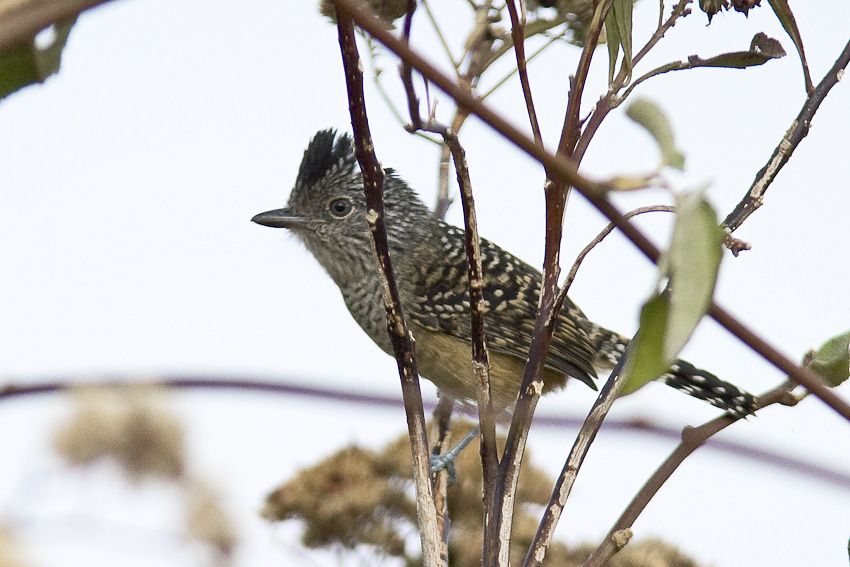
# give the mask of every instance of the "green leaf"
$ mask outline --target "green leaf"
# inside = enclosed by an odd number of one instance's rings
[[[762,32],[758,32],[751,41],[750,49],[746,51],[731,52],[704,59],[694,55],[688,58],[689,67],[705,67],[744,68],[761,65],[771,60],[784,57],[786,53],[779,41],[769,37]]]
[[[621,395],[630,394],[656,378],[666,371],[673,361],[665,358],[663,354],[669,307],[667,298],[662,295],[655,295],[646,302],[641,310],[639,330],[631,346],[624,371],[624,381],[621,391]]]
[[[624,55],[622,64],[626,71],[626,81],[630,80],[632,71],[632,17],[634,4],[633,0],[614,0],[605,20],[605,25],[609,58],[609,85],[613,80],[618,57],[621,46]]]
[[[850,330],[848,332],[829,339],[817,350],[809,364],[811,369],[825,379],[828,384],[835,388],[850,377]]]
[[[678,197],[676,221],[666,267],[670,280],[669,301],[670,305],[664,342],[664,358],[671,361],[675,359],[690,337],[696,326],[708,309],[713,293],[722,256],[723,233],[718,224],[717,214],[705,199],[702,191],[695,191]]]
[[[631,79],[632,69],[632,19],[634,4],[633,0],[615,0],[611,8],[615,13],[615,19],[618,30],[618,33],[624,56],[622,65],[626,70],[626,79],[627,83]]]
[[[662,155],[662,164],[682,170],[684,167],[684,155],[676,148],[673,131],[663,111],[655,104],[645,99],[637,99],[629,105],[625,112],[627,116],[647,130],[654,138]]]
[[[613,81],[620,47],[620,40],[618,28],[615,19],[615,14],[612,6],[612,8],[606,16],[605,24],[606,40],[609,58],[609,74],[608,81],[610,85]]]
[[[811,94],[814,89],[809,70],[806,58],[802,39],[794,16],[791,10],[787,0],[768,0],[771,7],[787,33],[794,43],[799,55],[804,74],[805,86],[807,93]]]
[[[54,24],[53,28],[55,35],[54,41],[47,47],[43,49],[37,47],[34,38],[24,44],[13,47],[0,54],[0,99],[29,85],[43,82],[51,75],[59,70],[61,62],[61,55],[71,29],[77,18],[68,20]]]

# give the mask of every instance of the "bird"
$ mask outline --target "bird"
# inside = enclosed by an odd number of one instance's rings
[[[435,384],[441,394],[466,405],[476,404],[478,383],[471,362],[471,322],[464,231],[435,217],[410,186],[392,169],[386,167],[383,192],[387,239],[403,312],[415,340],[416,361],[420,375]],[[286,207],[259,213],[251,221],[269,227],[288,229],[306,247],[338,287],[349,312],[366,334],[387,354],[394,354],[386,324],[386,314],[367,221],[363,183],[351,136],[327,128],[314,134],[305,151]],[[538,270],[487,239],[480,239],[483,280],[485,337],[489,352],[492,405],[497,412],[509,412],[516,402],[531,341],[543,280]],[[611,370],[625,353],[630,339],[591,321],[568,297],[558,315],[543,373],[543,394],[559,389],[573,378],[595,389],[598,374]],[[689,395],[705,401],[737,417],[747,417],[759,407],[757,397],[685,361],[677,360],[658,380]]]

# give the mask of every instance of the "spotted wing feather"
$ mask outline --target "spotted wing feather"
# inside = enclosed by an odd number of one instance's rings
[[[524,360],[528,355],[541,288],[541,276],[538,271],[485,239],[481,239],[481,250],[484,279],[485,319],[485,331],[488,349]],[[437,238],[442,257],[423,264],[418,268],[412,296],[416,298],[408,313],[415,323],[430,330],[446,333],[470,341],[470,309],[467,278],[467,261],[463,231],[442,222]],[[586,331],[573,322],[585,318],[574,304],[568,303],[559,318],[545,367],[561,374],[579,379],[595,388],[593,380],[596,376],[592,363],[596,351]]]

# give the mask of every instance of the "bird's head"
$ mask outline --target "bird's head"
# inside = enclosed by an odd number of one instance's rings
[[[297,236],[337,282],[359,276],[359,269],[365,266],[371,271],[373,265],[371,244],[366,217],[367,208],[363,190],[362,176],[355,156],[352,138],[346,134],[338,136],[334,130],[322,130],[315,134],[304,153],[295,183],[286,208],[268,211],[254,216],[252,221],[265,226],[289,229]],[[384,203],[387,232],[391,252],[403,252],[422,238],[431,229],[433,218],[425,206],[403,180],[387,169],[384,184]]]

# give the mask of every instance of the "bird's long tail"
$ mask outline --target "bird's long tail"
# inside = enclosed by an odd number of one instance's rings
[[[758,407],[758,401],[755,396],[747,392],[707,371],[700,369],[685,361],[677,360],[671,367],[669,371],[658,378],[662,382],[689,395],[707,402],[738,417],[745,417],[753,413]],[[603,371],[612,369],[624,353],[630,341],[626,337],[600,327],[592,334],[596,340],[597,356],[593,366],[598,370]]]

